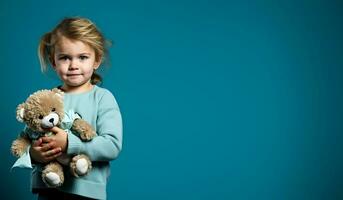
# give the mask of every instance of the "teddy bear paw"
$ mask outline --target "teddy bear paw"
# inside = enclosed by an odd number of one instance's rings
[[[58,162],[51,162],[53,163],[49,163],[42,172],[42,176],[43,182],[45,182],[48,187],[57,187],[62,185],[64,181],[64,177],[63,168]]]
[[[87,130],[85,131],[80,134],[80,138],[84,141],[89,141],[93,139],[96,135],[94,131],[92,130]]]
[[[75,177],[83,176],[87,174],[90,170],[92,166],[91,167],[91,162],[87,156],[83,155],[79,155],[74,157],[70,165],[71,165],[71,169],[72,173]]]
[[[45,175],[44,180],[44,181],[48,186],[53,187],[57,187],[61,185],[62,185],[62,181],[60,177],[57,173],[52,172],[49,172]]]
[[[24,152],[20,149],[15,146],[12,146],[12,154],[17,157],[20,157]]]
[[[11,150],[13,155],[17,157],[19,157],[24,154],[25,150],[25,145],[24,147],[23,141],[17,140],[16,140],[12,143]]]
[[[83,175],[87,172],[88,168],[88,164],[86,160],[87,159],[82,158],[80,159],[76,162],[76,171],[79,175]]]

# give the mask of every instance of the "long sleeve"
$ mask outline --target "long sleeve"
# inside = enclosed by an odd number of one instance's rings
[[[101,98],[98,104],[98,108],[96,120],[97,136],[90,141],[84,142],[78,137],[71,133],[68,133],[68,145],[67,154],[78,154],[83,153],[89,156],[92,161],[109,161],[117,158],[121,150],[122,146],[122,119],[120,111],[117,103],[114,97],[110,92],[106,92]]]
[[[64,110],[67,111],[73,110],[73,114],[77,113],[81,118],[89,123],[93,127],[96,132],[96,136],[90,141],[82,141],[76,133],[76,135],[66,127],[66,131],[68,135],[67,144],[67,150],[66,154],[71,157],[80,154],[86,154],[92,162],[92,168],[87,175],[78,177],[70,176],[65,176],[65,183],[59,188],[62,192],[71,193],[96,199],[106,199],[107,182],[110,174],[110,161],[117,158],[122,148],[122,119],[119,107],[114,97],[110,91],[95,84],[91,90],[80,93],[65,93],[63,98]],[[38,191],[46,186],[42,179],[42,164],[33,166],[31,183],[32,189]],[[74,117],[70,117],[72,122],[75,118]],[[64,118],[63,120],[69,121]]]

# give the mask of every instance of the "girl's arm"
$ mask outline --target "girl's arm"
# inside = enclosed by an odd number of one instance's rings
[[[113,95],[108,91],[101,99],[99,103],[98,102],[99,108],[97,115],[97,120],[96,124],[97,128],[97,136],[90,141],[84,142],[77,136],[71,133],[68,133],[67,148],[67,154],[71,154],[74,155],[83,153],[89,156],[91,161],[109,161],[117,158],[122,147],[122,120],[120,111],[115,99]]]

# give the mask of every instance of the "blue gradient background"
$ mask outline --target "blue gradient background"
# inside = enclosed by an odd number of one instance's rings
[[[59,82],[53,75],[41,75],[36,50],[39,38],[65,16],[79,15],[91,18],[115,45],[111,49],[111,68],[103,70],[104,86],[114,93],[120,105],[124,121],[124,148],[119,158],[112,163],[108,191],[108,199],[157,199],[259,199],[296,200],[343,199],[343,124],[342,60],[343,40],[343,2],[338,0],[263,1],[106,1],[31,1],[6,0],[0,2],[0,14],[1,26],[0,37],[1,81],[0,88],[2,92],[1,109],[2,138],[1,145],[2,199],[36,199],[30,192],[30,170],[9,170],[15,159],[9,152],[10,144],[22,127],[15,119],[15,109],[29,94],[38,89],[55,87]]]

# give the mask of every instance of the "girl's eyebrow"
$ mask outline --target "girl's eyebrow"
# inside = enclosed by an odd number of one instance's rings
[[[70,56],[68,54],[60,53],[59,54],[58,52],[57,57],[68,56]]]
[[[81,53],[78,55],[91,55],[91,54],[86,52],[85,53]]]
[[[61,52],[63,53],[58,53],[58,56],[70,56],[70,54],[65,53]],[[83,53],[78,54],[79,56],[82,55],[88,55],[88,56],[92,54],[85,52]]]

